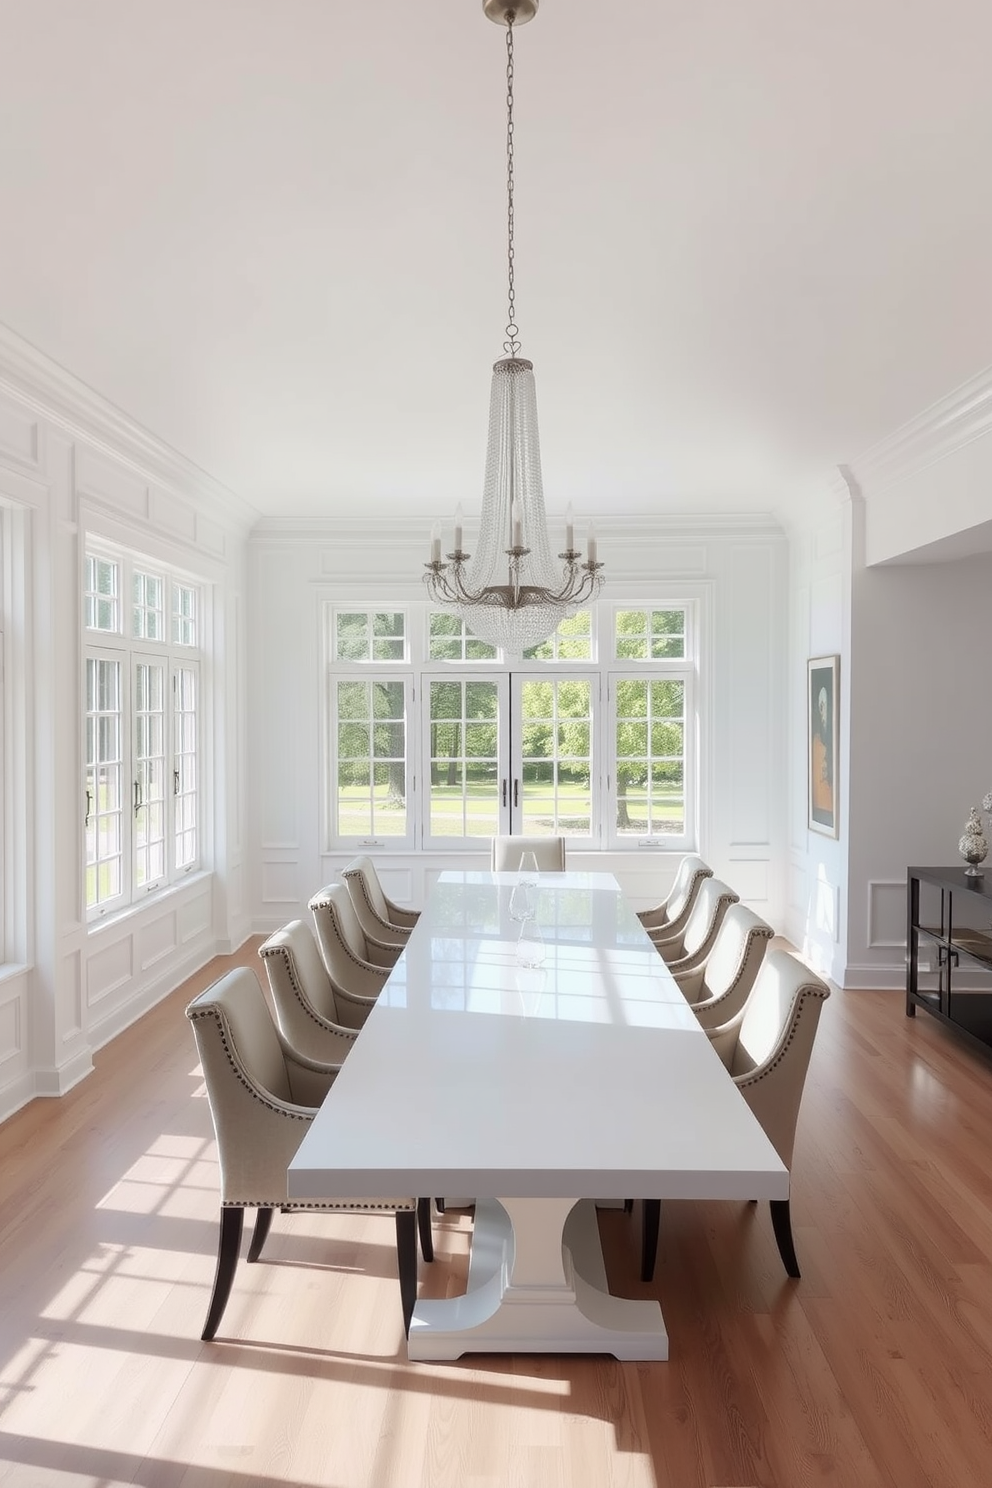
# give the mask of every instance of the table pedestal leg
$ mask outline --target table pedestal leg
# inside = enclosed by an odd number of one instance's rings
[[[616,1298],[609,1294],[593,1200],[504,1198],[477,1201],[468,1287],[464,1297],[417,1302],[408,1342],[410,1359],[454,1359],[466,1352],[608,1353],[624,1360],[667,1360],[668,1340],[658,1302]]]

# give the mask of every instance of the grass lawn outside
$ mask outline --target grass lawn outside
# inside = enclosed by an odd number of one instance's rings
[[[463,794],[461,786],[432,785],[430,800],[430,831],[433,836],[488,838],[499,832],[499,793],[492,780],[468,783]],[[558,814],[556,823],[554,792],[544,786],[523,784],[524,828],[534,835],[589,835],[591,808],[589,787],[567,781],[559,785],[557,793]],[[407,806],[388,799],[388,786],[384,784],[373,789],[374,823],[367,788],[359,786],[340,787],[338,798],[338,834],[342,836],[404,836],[407,829]],[[679,833],[684,825],[684,807],[681,792],[655,792],[651,802],[654,833]],[[621,835],[642,836],[648,831],[647,798],[643,795],[626,796],[627,823]]]

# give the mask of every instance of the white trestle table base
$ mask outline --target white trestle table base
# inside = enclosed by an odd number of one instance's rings
[[[506,1199],[477,1201],[467,1291],[460,1297],[417,1302],[407,1348],[412,1360],[453,1360],[468,1352],[501,1353],[606,1353],[625,1361],[668,1360],[668,1338],[658,1301],[621,1299],[610,1294],[599,1237],[595,1205],[590,1199]]]
[[[408,1344],[411,1359],[453,1359],[467,1352],[610,1353],[623,1360],[667,1360],[668,1340],[659,1303],[611,1296],[599,1242],[595,1200],[789,1198],[789,1174],[716,1054],[674,979],[610,874],[542,874],[531,898],[546,946],[543,966],[520,965],[510,901],[517,874],[447,872],[436,883],[405,948],[287,1171],[289,1198],[470,1195],[477,1206],[466,1295],[416,1303]]]

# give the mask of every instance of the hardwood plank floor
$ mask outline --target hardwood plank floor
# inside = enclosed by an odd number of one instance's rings
[[[389,1217],[277,1216],[262,1263],[240,1266],[217,1343],[198,1341],[214,1269],[218,1209],[214,1151],[208,1111],[184,1003],[231,964],[257,964],[256,942],[209,967],[96,1057],[96,1072],[61,1101],[36,1101],[0,1128],[0,1254],[4,1301],[0,1337],[0,1484],[45,1488],[139,1484],[146,1488],[253,1488],[270,1483],[306,1488],[595,1488],[986,1488],[992,1475],[992,1064],[924,1015],[906,1020],[901,993],[835,993],[825,1006],[806,1091],[793,1174],[793,1214],[803,1281],[789,1282],[779,1262],[766,1205],[666,1203],[655,1283],[638,1282],[639,1213],[603,1212],[600,1224],[614,1289],[661,1299],[672,1344],[669,1364],[621,1364],[606,1358],[477,1357],[449,1365],[411,1365],[405,1360]],[[436,1225],[437,1263],[420,1271],[426,1295],[456,1293],[465,1283],[470,1217],[449,1211]]]

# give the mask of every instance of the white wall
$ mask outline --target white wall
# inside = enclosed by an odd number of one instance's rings
[[[786,545],[783,531],[767,518],[711,518],[637,521],[597,518],[601,557],[608,563],[606,598],[635,603],[680,593],[700,598],[704,639],[700,708],[706,745],[701,763],[700,847],[717,872],[729,880],[745,900],[780,928],[784,901],[785,804],[781,784],[786,768]],[[324,802],[320,783],[323,681],[321,674],[320,619],[322,604],[330,598],[367,604],[423,600],[422,571],[431,518],[370,528],[358,516],[317,523],[261,522],[249,542],[249,644],[253,693],[250,740],[252,857],[255,865],[251,904],[254,927],[269,930],[306,913],[306,900],[346,862],[350,853],[334,851],[323,836]],[[614,870],[639,905],[654,902],[667,892],[677,860],[655,853],[599,854],[589,864]],[[401,902],[421,903],[433,876],[450,861],[440,854],[380,853],[376,857],[388,892]]]
[[[217,952],[238,945],[249,932],[243,824],[245,816],[243,582],[244,546],[250,515],[233,498],[9,333],[0,329],[0,492],[5,530],[4,827],[4,953],[0,967],[0,1118],[37,1094],[59,1095],[90,1070],[93,1052]],[[204,761],[212,781],[204,871],[138,909],[90,928],[84,918],[82,670],[80,591],[83,552],[88,534],[100,535],[199,577],[206,597],[206,668],[214,710],[205,720]]]
[[[851,658],[850,617],[850,570],[858,516],[846,481],[838,472],[833,480],[809,492],[805,525],[790,534],[788,883],[784,933],[817,971],[844,985],[847,954],[847,929],[850,775],[852,768],[849,733]],[[810,658],[839,655],[839,708],[840,746],[836,781],[838,800],[838,834],[836,838],[809,829],[807,663]]]
[[[867,528],[875,492],[863,498],[850,474],[840,471],[809,503],[807,525],[791,534],[789,894],[786,933],[816,968],[847,988],[901,987],[905,985],[906,871],[909,865],[957,864],[957,844],[969,812],[992,787],[992,705],[984,608],[992,586],[992,554],[982,553],[952,561],[867,565]],[[840,657],[840,832],[836,840],[807,829],[807,657],[837,653]],[[920,499],[941,508],[943,462],[936,461]],[[903,522],[903,541],[914,543],[923,527],[909,507]]]
[[[908,865],[960,864],[956,846],[970,811],[992,787],[992,700],[985,611],[992,584],[992,555],[981,554],[958,562],[856,569],[853,576],[852,627],[855,641],[851,708],[852,750],[858,765],[851,783],[850,879],[848,984],[863,987],[905,985],[905,878]]]

